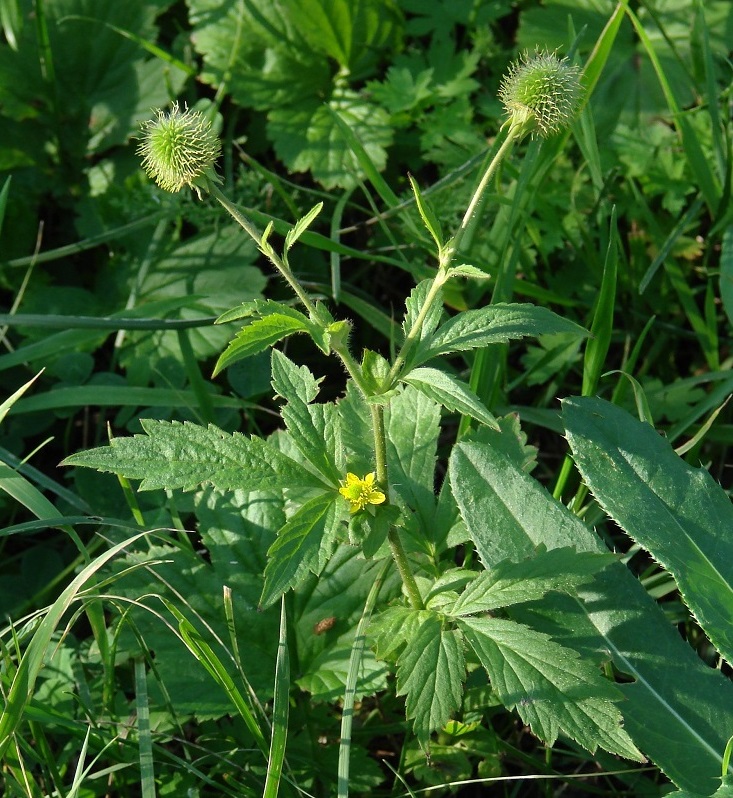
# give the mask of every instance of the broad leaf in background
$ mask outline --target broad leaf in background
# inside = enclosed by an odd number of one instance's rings
[[[453,352],[481,348],[493,343],[498,343],[530,336],[559,333],[572,333],[583,337],[588,333],[578,325],[542,307],[529,304],[496,304],[486,307],[462,312],[441,325],[433,335],[425,338],[420,345],[413,363],[422,363],[435,357]]]
[[[195,236],[183,242],[174,241],[164,247],[141,279],[139,257],[120,258],[109,262],[103,285],[114,285],[119,293],[115,298],[115,308],[122,307],[130,294],[135,295],[138,309],[147,304],[189,297],[189,301],[175,313],[183,319],[217,316],[230,307],[233,294],[243,301],[259,299],[268,279],[254,264],[258,255],[256,247],[237,225],[227,225],[213,232]],[[176,332],[152,331],[127,331],[120,352],[120,362],[137,384],[143,384],[164,370],[170,380],[170,364],[166,370],[161,362],[178,362],[182,356]],[[194,328],[187,333],[195,357],[199,360],[209,358],[221,352],[232,334],[231,327],[210,326]]]
[[[342,699],[357,625],[376,574],[383,563],[366,563],[356,547],[348,545],[340,545],[319,576],[309,575],[292,597],[297,657],[299,665],[296,681],[297,685],[312,694],[313,700],[336,701]],[[363,651],[357,689],[357,700],[364,694],[371,694],[386,687],[388,670],[384,663],[378,661],[368,644]],[[401,585],[397,572],[394,568],[380,591],[380,603],[398,595]]]
[[[449,720],[451,715],[461,705],[465,667],[463,647],[459,631],[443,629],[439,616],[432,613],[420,613],[419,623],[407,640],[406,646],[398,661],[397,678],[397,695],[406,695],[406,709],[408,718],[413,719],[415,732],[422,747],[427,748],[431,731],[438,730]]]
[[[640,422],[622,409],[598,398],[574,398],[563,401],[563,418],[575,462],[589,488],[608,514],[674,576],[682,596],[704,630],[726,660],[733,661],[733,540],[733,506],[728,496],[705,469],[689,467],[674,451],[669,443],[648,424]]]
[[[727,740],[733,733],[733,686],[718,672],[704,665],[631,573],[620,563],[613,563],[596,575],[592,585],[579,590],[579,599],[550,593],[534,605],[518,605],[509,609],[510,615],[545,633],[564,646],[596,660],[610,656],[615,667],[631,681],[617,686],[627,699],[621,706],[627,731],[640,751],[652,758],[678,786],[694,790],[715,789]],[[489,569],[502,560],[530,557],[540,543],[551,549],[573,546],[579,551],[606,551],[605,547],[590,529],[496,447],[479,443],[458,443],[449,462],[449,480],[465,526],[484,565]]]
[[[190,423],[170,422],[142,419],[140,423],[146,434],[113,439],[109,446],[77,453],[65,459],[62,464],[89,467],[134,479],[142,479],[140,490],[183,488],[189,490],[208,483],[220,489],[265,490],[306,487],[328,488],[318,477],[265,441],[256,437],[249,438],[239,433],[227,433],[212,425],[205,427]]]
[[[390,54],[400,45],[401,21],[396,4],[382,0],[287,0],[274,6],[269,0],[255,0],[233,5],[222,15],[219,3],[208,0],[189,0],[190,21],[194,29],[192,39],[205,64],[204,80],[218,87],[225,81],[236,103],[268,113],[268,132],[279,156],[293,172],[309,170],[327,187],[354,185],[354,170],[359,171],[326,103],[347,121],[376,165],[381,168],[386,162],[385,147],[393,140],[387,112],[350,89],[346,81],[349,74],[363,76],[372,70],[382,54]]]
[[[645,761],[621,726],[622,715],[612,702],[621,700],[622,696],[614,684],[604,678],[594,664],[580,658],[577,653],[554,642],[546,635],[510,620],[494,618],[464,618],[459,621],[459,627],[486,670],[493,688],[506,706],[516,710],[533,733],[552,746],[561,731],[594,754],[598,745],[607,750],[638,761]]]

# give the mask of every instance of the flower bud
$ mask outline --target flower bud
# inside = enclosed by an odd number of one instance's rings
[[[519,137],[528,133],[545,137],[555,134],[568,126],[572,121],[579,108],[582,91],[579,68],[571,64],[567,58],[558,58],[556,54],[545,51],[537,51],[531,56],[525,52],[519,60],[511,65],[500,86],[499,96],[510,117],[510,123]]]
[[[142,164],[146,172],[163,190],[177,192],[185,186],[193,188],[201,199],[201,188],[207,189],[210,180],[215,183],[221,182],[213,168],[221,150],[220,143],[208,120],[199,112],[186,109],[181,113],[176,102],[168,113],[158,110],[156,119],[144,122],[141,126],[143,133],[137,152],[143,159]]]

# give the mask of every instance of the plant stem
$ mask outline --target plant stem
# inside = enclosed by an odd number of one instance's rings
[[[424,605],[397,528],[391,524],[388,533],[388,540],[393,559],[396,565],[411,604],[414,609],[424,609]],[[386,443],[386,435],[384,423],[384,409],[382,405],[373,404],[370,406],[372,421],[375,451],[376,480],[381,488],[387,491],[388,481]]]
[[[317,319],[315,306],[307,293],[296,279],[291,270],[279,256],[269,247],[266,251],[263,246],[262,237],[258,230],[220,190],[211,180],[208,187],[213,195],[255,242],[290,286],[298,298],[307,310],[312,320]]]
[[[514,143],[522,134],[518,126],[510,125],[506,138],[485,171],[475,191],[458,229],[449,245],[449,254],[451,263],[458,250],[463,237],[467,230],[481,201],[484,194],[500,163],[508,153]]]
[[[405,339],[400,351],[396,357],[387,379],[385,389],[389,390],[397,378],[411,351],[419,340],[425,319],[440,290],[448,278],[448,272],[460,247],[461,242],[476,213],[485,192],[499,165],[510,150],[512,145],[523,135],[520,125],[510,124],[506,137],[486,169],[473,195],[459,227],[452,239],[440,250],[438,270],[428,291],[425,301]]]

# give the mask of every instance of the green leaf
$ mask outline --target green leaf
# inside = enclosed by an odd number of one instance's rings
[[[418,210],[423,221],[428,231],[434,239],[439,251],[442,251],[443,245],[443,236],[440,222],[434,210],[428,201],[421,194],[418,184],[410,174],[409,179],[415,197]]]
[[[728,226],[725,231],[722,238],[720,258],[720,272],[719,281],[721,298],[726,315],[730,324],[733,324],[733,226]]]
[[[595,497],[612,518],[674,576],[683,598],[711,640],[727,660],[733,660],[733,540],[729,532],[733,529],[733,508],[729,497],[705,469],[689,467],[674,451],[668,442],[649,425],[638,421],[623,410],[603,400],[577,398],[563,402],[563,417],[576,464]]]
[[[420,346],[414,362],[421,363],[434,357],[456,351],[463,351],[484,347],[493,343],[505,342],[514,339],[553,333],[573,333],[579,336],[588,335],[585,330],[571,321],[566,320],[545,308],[527,304],[497,304],[477,309],[465,311],[455,316],[440,327],[432,337],[425,340]]]
[[[276,539],[268,551],[268,561],[265,571],[265,582],[260,602],[261,607],[268,607],[290,588],[295,586],[311,572],[318,574],[326,564],[334,549],[337,528],[344,516],[345,510],[337,492],[333,491],[322,494],[305,503],[287,522],[279,531]]]
[[[205,427],[188,422],[182,423],[145,419],[140,421],[145,433],[111,440],[110,445],[71,455],[62,464],[88,467],[107,472],[112,472],[130,479],[142,479],[140,490],[169,489],[181,488],[187,491],[208,483],[222,490],[268,490],[301,487],[325,487],[319,478],[263,440],[255,437],[249,438],[237,432],[230,434],[212,425]]]
[[[365,176],[379,175],[379,171],[385,168],[387,160],[386,148],[392,143],[393,132],[388,115],[385,111],[349,88],[337,86],[325,106],[321,98],[305,99],[293,105],[271,111],[269,115],[268,130],[278,156],[294,172],[311,171],[314,177],[327,189],[352,187]],[[359,158],[343,135],[340,122],[345,123],[352,135],[360,143]]]
[[[288,252],[319,214],[323,207],[323,202],[319,202],[303,217],[297,221],[295,225],[287,232],[285,240],[285,251]]]
[[[327,445],[327,440],[331,433],[339,431],[335,423],[336,411],[334,406],[315,406],[309,405],[317,395],[320,380],[316,380],[306,366],[298,367],[279,351],[273,349],[271,358],[272,370],[272,385],[277,394],[286,399],[286,403],[281,409],[281,415],[287,426],[293,441],[301,453],[333,487],[337,487],[341,474]]]
[[[433,283],[429,278],[417,284],[406,301],[406,313],[402,324],[403,334],[407,337],[414,325],[425,303],[429,291]],[[424,339],[432,334],[438,326],[443,312],[442,291],[439,291],[422,323],[421,332],[421,339]]]
[[[494,417],[485,407],[479,399],[467,385],[454,377],[436,369],[428,367],[413,369],[402,381],[412,386],[447,409],[469,416],[494,429],[499,429],[498,423]]]
[[[296,18],[299,30],[314,51],[323,52],[339,64],[341,68],[356,72],[374,64],[379,54],[389,47],[394,47],[399,43],[401,31],[401,15],[397,4],[392,0],[312,0],[301,0],[290,5],[292,17]]]
[[[514,604],[541,599],[549,590],[575,594],[578,587],[591,581],[596,572],[617,559],[615,555],[592,552],[577,552],[574,548],[565,547],[548,550],[541,549],[531,558],[517,563],[506,559],[474,579],[450,609],[450,614],[456,616],[468,615],[486,612]]]
[[[614,666],[630,681],[618,686],[627,699],[622,706],[626,728],[638,746],[680,787],[713,791],[721,772],[722,752],[733,733],[733,687],[719,672],[704,665],[632,574],[622,563],[613,563],[597,574],[591,586],[580,589],[579,599],[551,592],[535,605],[512,607],[509,613],[588,657],[612,657]],[[538,545],[543,544],[549,549],[572,546],[581,551],[606,551],[598,536],[515,464],[514,459],[488,444],[460,442],[453,450],[449,466],[449,481],[469,536],[486,568],[506,559],[530,557]]]
[[[415,733],[422,747],[427,749],[430,732],[441,729],[461,703],[463,683],[465,679],[465,661],[459,634],[454,630],[444,630],[438,617],[431,613],[421,613],[419,625],[407,641],[406,647],[398,661],[397,680],[397,695],[406,695],[407,716],[413,720]]]
[[[225,368],[236,362],[264,351],[280,340],[295,333],[310,332],[310,325],[295,317],[278,313],[274,313],[254,321],[242,329],[230,343],[218,359],[213,373],[214,377]]]
[[[637,761],[645,760],[621,725],[622,715],[612,702],[620,700],[621,695],[613,683],[603,677],[594,664],[581,659],[577,653],[556,643],[546,635],[510,620],[493,618],[467,618],[459,621],[459,627],[488,674],[492,687],[507,708],[516,710],[535,735],[551,746],[562,731],[593,754],[598,747]]]
[[[387,455],[390,478],[393,490],[406,505],[418,515],[423,535],[428,537],[433,529],[435,518],[435,472],[438,438],[440,431],[440,406],[421,391],[408,386],[390,401],[386,425],[387,435]]]
[[[448,269],[448,278],[461,277],[473,279],[484,280],[489,279],[491,275],[485,271],[469,264],[462,264]]]

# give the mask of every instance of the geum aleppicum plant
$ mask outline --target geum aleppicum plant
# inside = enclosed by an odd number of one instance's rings
[[[398,694],[406,695],[407,714],[422,746],[460,709],[467,654],[483,666],[498,697],[550,745],[562,732],[593,752],[598,746],[636,760],[642,757],[622,727],[618,690],[592,663],[538,631],[504,616],[505,607],[540,600],[549,590],[573,594],[613,559],[612,555],[562,548],[502,561],[484,572],[455,567],[449,551],[462,522],[447,481],[436,498],[434,476],[441,407],[477,421],[495,445],[517,449],[521,437],[511,421],[499,423],[463,380],[440,368],[440,357],[528,336],[556,333],[584,335],[586,331],[545,309],[527,304],[497,304],[444,317],[442,288],[452,277],[486,279],[485,272],[460,262],[461,243],[493,175],[512,144],[528,135],[547,136],[569,125],[581,98],[580,70],[553,54],[541,51],[512,67],[500,92],[508,113],[503,142],[480,180],[455,235],[444,240],[436,215],[412,180],[416,206],[438,250],[433,278],[419,282],[407,299],[400,343],[392,363],[368,349],[357,362],[349,347],[350,321],[336,320],[323,302],[313,300],[298,281],[289,260],[294,245],[323,208],[319,203],[287,232],[281,253],[271,244],[272,222],[262,232],[222,193],[214,165],[220,145],[201,113],[173,108],[145,125],[140,149],[147,172],[167,191],[185,187],[211,194],[242,227],[293,290],[303,310],[276,301],[248,301],[225,314],[217,321],[248,320],[217,362],[215,373],[296,333],[307,333],[322,352],[339,357],[348,375],[344,397],[336,403],[316,404],[320,380],[273,348],[271,358],[273,391],[284,400],[281,411],[286,430],[268,440],[189,423],[141,420],[144,435],[112,440],[110,446],[74,455],[65,461],[142,480],[140,489],[195,489],[207,482],[222,491],[271,491],[287,497],[287,519],[268,552],[261,606],[270,605],[310,573],[320,573],[338,545],[359,545],[365,558],[392,557],[402,582],[404,599],[383,610],[372,626],[379,657],[396,662]]]

